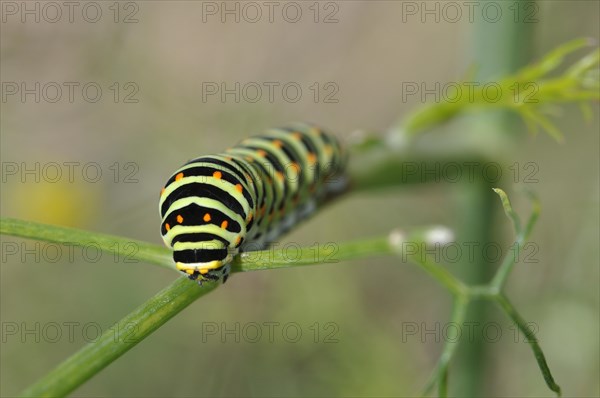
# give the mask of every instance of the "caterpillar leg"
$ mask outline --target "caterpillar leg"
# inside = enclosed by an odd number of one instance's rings
[[[231,272],[231,268],[230,264],[226,264],[226,265],[218,269],[211,270],[207,272],[203,273],[197,270],[196,270],[191,273],[186,273],[189,279],[196,281],[201,286],[204,281],[208,280],[212,281],[216,281],[222,278],[224,283],[226,282]]]
[[[219,276],[210,274],[202,274],[198,271],[194,271],[192,274],[188,274],[188,277],[190,280],[197,281],[198,285],[202,286],[203,282],[207,280],[213,281],[219,279]]]

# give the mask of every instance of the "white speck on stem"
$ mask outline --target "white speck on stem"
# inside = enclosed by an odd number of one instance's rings
[[[452,230],[444,226],[435,226],[426,232],[425,239],[426,244],[431,245],[439,244],[444,245],[448,244],[454,241],[455,238]]]

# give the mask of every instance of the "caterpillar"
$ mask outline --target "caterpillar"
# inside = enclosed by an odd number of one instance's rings
[[[203,156],[190,160],[171,175],[160,194],[159,207],[161,219],[161,234],[165,244],[173,250],[173,258],[177,269],[200,284],[205,280],[228,280],[232,258],[239,252],[264,249],[272,242],[315,211],[321,201],[329,195],[343,191],[347,185],[344,169],[347,162],[347,154],[336,138],[324,132],[316,126],[302,123],[295,123],[284,127],[265,130],[261,135],[251,137],[219,154]]]

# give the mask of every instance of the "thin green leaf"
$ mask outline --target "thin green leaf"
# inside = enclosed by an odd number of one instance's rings
[[[505,192],[499,188],[493,188],[494,192],[499,195],[503,206],[504,211],[507,216],[511,221],[513,225],[514,231],[517,236],[521,233],[521,223],[519,217],[513,209],[509,199]]]
[[[536,112],[532,112],[530,116],[533,120],[543,128],[547,133],[554,138],[557,142],[562,143],[564,142],[564,137],[561,131],[548,119],[544,116]]]
[[[561,395],[561,388],[555,381],[548,366],[544,355],[535,335],[528,325],[526,321],[521,317],[513,306],[505,296],[501,295],[495,301],[504,311],[512,321],[516,324],[519,329],[525,336],[528,343],[531,347],[537,362],[548,388],[554,392],[560,397]]]
[[[530,66],[526,67],[517,73],[517,75],[521,81],[529,81],[536,80],[557,68],[563,61],[566,56],[582,48],[590,45],[589,39],[583,38],[578,39],[566,43],[556,48],[547,54],[538,62]]]
[[[519,227],[515,227],[515,231],[516,239],[513,245],[514,253],[506,255],[491,282],[489,286],[496,292],[500,292],[505,284],[512,269],[517,260],[520,256],[520,252],[523,248],[523,246],[530,235],[535,224],[539,216],[540,210],[540,205],[539,201],[531,191],[526,192],[531,199],[533,208],[524,230],[520,228],[520,220],[512,208],[508,197],[504,191],[498,188],[494,188],[494,191],[500,196],[506,215],[513,221],[513,225],[518,222]]]
[[[585,72],[597,65],[600,61],[600,49],[596,49],[596,50],[592,52],[577,62],[573,65],[567,70],[566,75],[571,77],[576,78],[580,76]]]
[[[539,199],[535,193],[530,190],[526,190],[526,194],[530,198],[532,205],[532,212],[528,220],[523,234],[523,238],[526,239],[531,235],[534,226],[538,219],[541,212],[541,204]]]

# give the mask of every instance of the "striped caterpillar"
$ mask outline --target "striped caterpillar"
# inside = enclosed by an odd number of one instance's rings
[[[165,244],[173,249],[173,256],[177,269],[200,283],[205,280],[227,280],[232,259],[240,251],[261,250],[299,222],[313,213],[321,201],[328,195],[343,190],[348,183],[343,174],[347,157],[346,153],[335,137],[312,125],[295,123],[285,127],[266,130],[260,135],[249,138],[219,154],[203,156],[187,162],[170,177],[161,192],[159,204],[161,219],[161,234]]]

